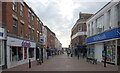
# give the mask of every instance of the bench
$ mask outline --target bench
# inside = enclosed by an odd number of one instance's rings
[[[93,64],[97,64],[97,59],[92,58],[88,58],[87,56],[87,62],[91,62]]]
[[[41,60],[39,59],[37,59],[37,65],[39,65],[40,64],[41,66]]]

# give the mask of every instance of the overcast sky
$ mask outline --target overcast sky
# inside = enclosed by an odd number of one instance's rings
[[[61,42],[63,47],[68,47],[69,43],[70,45],[70,40],[71,30],[75,23],[78,18],[79,11],[80,12],[89,13],[93,13],[93,14],[95,13],[101,8],[108,2],[111,0],[25,0],[25,1],[34,11],[39,17],[42,22],[43,22],[45,26],[46,25],[55,33],[57,37],[60,41]]]

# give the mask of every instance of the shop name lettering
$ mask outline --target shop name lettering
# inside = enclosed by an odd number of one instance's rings
[[[92,39],[97,40],[101,40],[106,38],[106,35],[105,34],[100,36],[96,36]]]
[[[117,32],[120,36],[120,27]]]
[[[30,47],[31,46],[30,42],[28,43],[23,41],[22,44],[22,46],[26,47]]]

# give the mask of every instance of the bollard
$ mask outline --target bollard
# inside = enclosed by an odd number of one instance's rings
[[[31,60],[29,58],[29,68],[31,68]]]

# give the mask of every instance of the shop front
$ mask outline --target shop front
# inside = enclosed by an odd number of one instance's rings
[[[37,41],[36,46],[36,59],[41,59],[42,61],[43,58],[43,54],[42,56],[43,52],[42,43],[38,43]]]
[[[86,40],[86,42],[88,46],[88,57],[92,57],[97,59],[98,61],[103,62],[105,61],[105,52],[106,54],[106,59],[107,57],[106,62],[110,64],[115,64],[116,66],[118,62],[119,63],[120,58],[119,60],[119,46],[118,41],[120,37],[120,33],[119,35],[118,31],[120,28],[120,27],[118,28],[116,28],[109,31],[107,31],[103,33],[97,35],[91,36],[93,37],[88,37]]]
[[[9,68],[17,66],[23,64],[28,63],[28,62],[30,58],[32,62],[33,61],[36,59],[36,51],[35,53],[36,49],[35,50],[36,46],[36,43],[32,42],[25,40],[27,41],[23,40],[17,38],[7,37],[7,67]]]
[[[0,69],[3,69],[4,68],[6,64],[5,63],[5,45],[6,47],[5,43],[6,45],[5,36],[5,29],[4,28],[0,28]]]
[[[117,64],[120,65],[120,39],[118,39],[117,42],[118,46],[117,47],[117,56],[118,54],[117,59]]]

